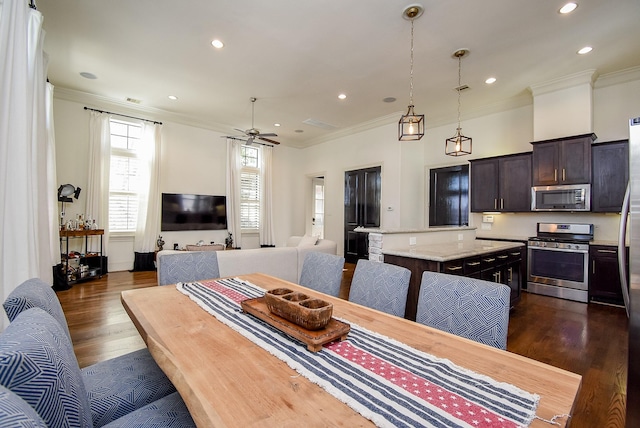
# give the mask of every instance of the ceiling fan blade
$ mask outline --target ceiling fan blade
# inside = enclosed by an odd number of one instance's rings
[[[273,133],[262,133],[258,134],[258,137],[277,137],[277,134]]]
[[[234,128],[234,130],[235,130],[242,133],[242,134],[246,134],[246,131],[245,130],[237,129],[239,128]]]
[[[268,134],[262,134],[258,136],[258,138],[271,144],[275,145],[279,145],[280,143],[274,140],[272,140],[268,138],[264,138],[263,135],[270,135]]]

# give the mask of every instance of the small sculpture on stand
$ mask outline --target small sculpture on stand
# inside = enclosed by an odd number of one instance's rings
[[[159,235],[159,238],[157,240],[158,251],[162,251],[165,243],[165,241],[163,240],[161,235]]]
[[[232,249],[233,247],[233,242],[232,233],[229,232],[227,238],[225,238],[225,243],[226,249]]]

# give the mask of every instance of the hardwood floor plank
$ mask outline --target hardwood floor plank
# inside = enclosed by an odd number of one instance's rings
[[[583,375],[583,384],[577,401],[571,426],[581,428],[622,428],[625,424],[628,322],[623,308],[593,304],[586,304],[531,294],[524,292],[520,301],[511,311],[507,350],[512,352]],[[82,367],[139,349],[145,345],[123,308],[120,299],[120,294],[123,290],[156,286],[156,272],[112,272],[99,279],[74,285],[71,289],[57,293],[68,321],[76,354]],[[340,297],[347,299],[355,265],[346,263]]]

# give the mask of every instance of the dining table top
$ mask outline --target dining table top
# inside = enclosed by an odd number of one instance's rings
[[[372,422],[305,377],[301,376],[283,361],[216,319],[173,285],[123,291],[121,297],[122,303],[156,361],[179,391],[198,427],[223,426],[342,426],[346,427],[375,426]],[[449,361],[463,368],[541,396],[531,427],[567,426],[581,385],[581,376],[544,363],[460,337],[411,321],[390,315],[338,298],[332,297],[268,275],[256,273],[237,277],[267,290],[284,287],[333,303],[333,316],[396,340],[418,350]]]

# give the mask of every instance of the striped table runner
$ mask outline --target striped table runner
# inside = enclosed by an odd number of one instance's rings
[[[318,385],[380,427],[516,427],[529,426],[535,415],[540,396],[523,391],[512,385],[499,382],[457,366],[450,361],[438,358],[351,323],[351,328],[347,340],[326,345],[320,352],[310,353],[304,345],[257,318],[242,312],[240,302],[245,299],[263,296],[265,290],[253,284],[237,279],[222,279],[192,283],[179,283],[176,287],[213,316],[286,363],[301,375]]]

